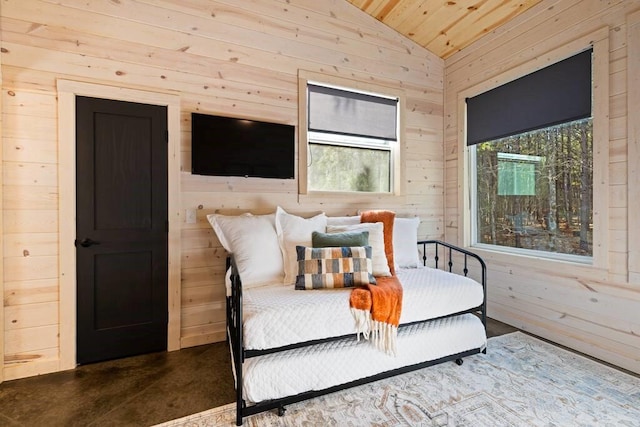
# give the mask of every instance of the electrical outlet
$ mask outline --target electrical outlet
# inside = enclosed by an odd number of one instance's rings
[[[193,224],[197,223],[197,220],[196,209],[186,209],[185,222],[189,224]]]

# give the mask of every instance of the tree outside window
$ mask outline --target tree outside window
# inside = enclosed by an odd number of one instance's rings
[[[477,144],[472,149],[472,156],[475,160],[475,226],[477,243],[572,255],[593,256],[593,142],[592,119],[589,118]]]

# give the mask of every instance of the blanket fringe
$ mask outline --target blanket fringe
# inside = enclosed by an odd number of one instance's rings
[[[370,311],[350,308],[356,324],[357,339],[360,340],[361,333],[365,340],[370,340],[378,349],[390,355],[397,356],[397,339],[398,327],[388,323],[377,321],[372,319]]]
[[[356,308],[351,307],[351,312],[354,318],[356,325],[357,339],[359,342],[361,333],[365,340],[369,340],[369,333],[371,329],[371,324],[372,320],[370,311],[368,310],[354,309]]]

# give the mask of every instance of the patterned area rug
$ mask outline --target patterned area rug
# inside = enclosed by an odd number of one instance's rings
[[[466,358],[462,366],[449,362],[288,406],[284,417],[279,417],[272,411],[245,418],[244,426],[422,426],[427,427],[582,426],[640,426],[640,379],[521,333],[517,332],[489,339],[487,355],[476,355]],[[235,426],[235,405],[231,404],[165,423],[161,427]]]

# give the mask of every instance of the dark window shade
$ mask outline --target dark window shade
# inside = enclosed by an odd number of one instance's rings
[[[397,99],[392,99],[310,84],[308,84],[308,130],[313,131],[381,139],[397,140]]]
[[[472,145],[580,119],[592,116],[592,48],[581,53],[474,97],[467,99],[467,145]]]

